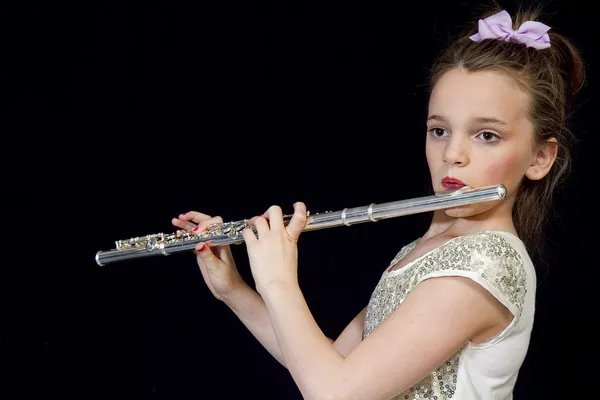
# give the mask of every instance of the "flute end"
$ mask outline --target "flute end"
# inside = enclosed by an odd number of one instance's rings
[[[105,265],[100,262],[100,258],[99,257],[102,252],[103,251],[98,251],[95,256],[95,260],[98,266],[103,266]]]
[[[505,199],[507,194],[507,190],[505,186],[503,184],[499,184],[498,187],[498,194],[500,198],[501,199]]]

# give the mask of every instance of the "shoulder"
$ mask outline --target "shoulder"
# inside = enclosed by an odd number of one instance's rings
[[[393,265],[394,264],[399,260],[401,259],[407,254],[416,246],[420,239],[420,237],[416,239],[415,239],[407,244],[401,247],[401,248],[396,254],[391,261],[389,265]]]
[[[516,316],[520,315],[524,306],[525,298],[531,279],[535,279],[526,250],[518,238],[508,232],[492,231],[486,231],[463,235],[450,240],[439,247],[424,260],[415,271],[415,284],[429,278],[445,276],[460,276],[469,278],[483,287],[498,299]]]
[[[524,265],[522,249],[518,249],[515,242],[518,238],[508,232],[492,231],[484,231],[463,235],[450,240],[439,247],[435,255],[438,258],[445,261],[446,267],[472,268],[476,266],[483,268],[500,267],[515,270],[522,270]]]

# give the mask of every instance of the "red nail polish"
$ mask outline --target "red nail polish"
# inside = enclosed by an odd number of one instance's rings
[[[199,227],[198,226],[193,229],[194,232],[198,231]]]
[[[204,250],[206,246],[205,243],[200,243],[197,248],[197,251],[202,251]]]

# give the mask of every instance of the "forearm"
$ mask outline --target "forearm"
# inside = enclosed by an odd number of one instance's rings
[[[278,341],[275,335],[267,308],[261,296],[249,286],[245,286],[237,290],[225,299],[223,301],[235,314],[246,327],[255,337],[280,364],[287,367],[283,358]]]
[[[286,360],[287,367],[303,395],[306,399],[327,398],[329,392],[339,377],[344,358],[335,348],[321,330],[312,315],[298,286],[271,284],[264,294],[265,303],[270,315],[273,329],[278,339],[281,353]]]

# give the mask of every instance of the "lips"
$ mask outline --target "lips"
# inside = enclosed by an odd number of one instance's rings
[[[450,190],[454,190],[459,189],[465,186],[466,186],[466,184],[458,179],[450,177],[446,177],[442,179],[442,185],[445,189]]]

